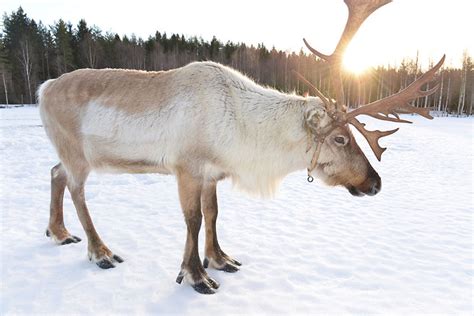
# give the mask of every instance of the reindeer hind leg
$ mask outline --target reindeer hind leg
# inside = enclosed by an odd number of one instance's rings
[[[64,193],[67,183],[67,174],[61,162],[59,163],[51,169],[51,192],[50,213],[50,217],[48,227],[46,230],[46,236],[51,237],[57,244],[62,245],[73,243],[77,243],[81,241],[81,238],[71,235],[65,227],[63,215],[63,203]]]
[[[86,204],[84,188],[86,179],[89,173],[89,168],[83,165],[78,164],[68,180],[67,184],[80,221],[87,236],[88,242],[88,255],[90,260],[95,262],[100,268],[104,269],[115,268],[114,262],[122,263],[123,259],[119,256],[113,253],[109,249],[100,238],[94,226]]]

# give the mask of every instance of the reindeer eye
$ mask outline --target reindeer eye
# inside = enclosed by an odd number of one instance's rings
[[[337,144],[344,145],[346,144],[346,138],[342,136],[336,136],[334,139]]]

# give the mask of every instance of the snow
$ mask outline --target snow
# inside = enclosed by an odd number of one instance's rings
[[[278,197],[272,200],[250,198],[232,189],[228,180],[218,186],[220,209],[218,232],[222,249],[244,263],[239,272],[231,274],[209,269],[208,273],[222,284],[217,294],[210,296],[196,294],[190,286],[175,284],[182,257],[186,231],[178,200],[175,180],[172,176],[150,175],[91,175],[86,188],[88,204],[98,232],[112,251],[124,257],[125,262],[110,270],[102,270],[88,261],[86,253],[87,242],[68,194],[65,199],[65,222],[70,232],[83,238],[82,243],[58,246],[44,235],[49,215],[50,169],[58,160],[41,126],[37,107],[0,109],[0,148],[2,160],[0,167],[1,247],[1,281],[0,314],[9,314],[236,314],[469,314],[473,314],[473,118],[436,118],[432,121],[410,115],[415,124],[401,126],[400,132],[381,141],[388,148],[381,163],[376,162],[366,143],[358,135],[359,143],[384,181],[382,192],[374,197],[354,198],[344,188],[330,188],[317,183],[309,184],[303,171],[289,175],[281,186]],[[391,128],[393,123],[372,121],[370,128]]]

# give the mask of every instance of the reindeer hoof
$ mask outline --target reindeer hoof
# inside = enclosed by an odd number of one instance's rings
[[[73,238],[69,238],[69,237],[60,243],[62,244],[60,245],[67,245],[65,244],[75,243],[75,240]]]
[[[97,266],[98,266],[102,269],[106,269],[115,268],[115,266],[109,259],[105,258],[97,262],[96,261]]]
[[[234,259],[230,259],[231,263],[236,266],[242,266],[242,263]]]
[[[209,283],[212,288],[217,290],[220,286],[220,284],[216,281],[213,279],[209,277],[206,278],[206,279],[208,283]]]
[[[201,294],[214,294],[216,293],[214,290],[207,282],[202,281],[198,283],[193,285],[192,286],[195,291]]]
[[[81,241],[81,238],[80,238],[76,236],[72,236],[65,239],[65,240],[61,242],[61,245],[64,245],[72,243],[77,243]]]
[[[125,262],[124,261],[124,259],[119,256],[114,254],[112,258],[113,258],[113,260],[119,263]]]
[[[221,266],[219,266],[213,265],[214,268],[220,271],[222,271],[232,273],[239,271],[239,269],[240,268],[236,267],[241,265],[241,263],[233,259],[227,259],[227,258],[224,260],[228,261]],[[207,258],[206,257],[203,261],[203,266],[204,268],[208,268],[210,264],[210,260]]]
[[[51,237],[57,244],[61,245],[65,245],[73,243],[77,243],[81,241],[81,238],[71,235],[66,232],[67,233],[66,237],[62,237],[65,238],[61,240],[59,237],[51,233],[49,229],[48,228],[45,232],[45,234],[47,237]]]
[[[205,275],[202,280],[192,286],[196,291],[202,294],[214,294],[215,292],[216,291],[213,291],[218,289],[220,285],[218,282],[206,275]],[[179,284],[181,284],[184,278],[185,274],[186,273],[182,270],[181,270],[178,275],[175,281]]]
[[[226,263],[225,265],[216,269],[218,270],[230,273],[234,273],[238,271],[240,269],[232,264]]]
[[[179,284],[181,284],[184,277],[184,272],[182,271],[181,270],[176,279],[177,280],[175,281]]]

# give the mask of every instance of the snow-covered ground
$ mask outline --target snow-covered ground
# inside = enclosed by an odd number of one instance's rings
[[[358,139],[383,181],[383,191],[375,197],[354,198],[343,188],[328,188],[317,183],[309,184],[303,171],[288,176],[281,186],[278,197],[272,200],[250,198],[232,189],[228,181],[221,183],[218,190],[220,209],[218,232],[223,250],[243,262],[242,270],[233,275],[209,269],[210,275],[221,283],[218,293],[211,296],[199,295],[188,286],[175,284],[182,257],[186,231],[178,200],[175,180],[172,176],[149,175],[91,175],[86,190],[90,210],[99,233],[110,248],[126,260],[114,269],[102,270],[87,260],[85,237],[68,194],[65,200],[65,222],[70,232],[83,238],[82,243],[57,246],[44,235],[49,215],[50,169],[58,159],[41,126],[37,108],[0,109],[1,300],[0,314],[213,314],[373,314],[473,314],[473,118],[436,118],[433,122],[414,116],[415,125],[402,125],[401,131],[381,141],[389,147],[380,163],[376,162],[366,143]],[[389,127],[387,122],[374,122],[371,127]]]

